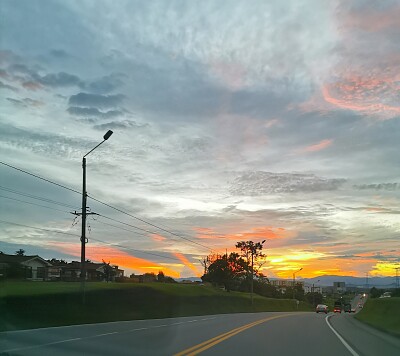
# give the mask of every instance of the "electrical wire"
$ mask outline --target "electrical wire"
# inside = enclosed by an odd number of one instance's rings
[[[90,237],[90,240],[93,240],[101,243],[118,247],[128,250],[136,252],[154,256],[172,260],[181,262],[179,259],[171,257],[145,251],[141,250],[133,249],[129,247],[123,245],[107,242],[106,241]],[[46,229],[28,225],[16,223],[8,221],[2,220],[0,218],[0,223],[2,223],[23,227],[32,228],[38,230],[49,232],[57,233],[76,237],[80,237],[79,235],[63,232],[55,230]]]
[[[47,179],[35,174],[19,168],[1,161],[0,160],[0,164],[2,164],[8,167],[27,174],[39,179],[68,190],[81,195],[82,193],[74,189],[55,182],[49,179]]]
[[[171,231],[165,229],[147,221],[129,213],[122,210],[107,203],[101,201],[89,195],[87,197],[99,203],[117,211],[133,218],[144,223],[177,237],[193,244],[195,244],[204,248],[210,251],[214,250],[209,247],[204,245],[185,237],[177,234]],[[151,232],[148,230],[136,227],[132,225],[134,227],[147,232],[154,234],[156,232]]]
[[[177,237],[186,241],[204,248],[212,252],[214,250],[205,245],[199,243],[183,236],[163,228],[129,213],[93,197],[87,194],[87,197],[101,204],[110,208],[133,218],[144,223],[167,233]],[[47,179],[35,174],[19,168],[4,162],[0,161],[0,163],[8,167],[24,173],[39,179],[60,187],[81,195],[81,192],[74,189],[61,184],[55,182],[49,179]],[[155,233],[148,230],[144,229],[133,226],[134,228],[150,233],[154,234]]]
[[[37,196],[27,193],[13,189],[2,186],[0,186],[0,190],[7,191],[5,192],[11,193],[29,198],[38,200],[49,203],[66,207],[74,209],[76,208],[75,206],[57,201],[40,196]]]
[[[28,204],[45,208],[52,210],[61,212],[65,213],[69,213],[63,210],[52,207],[45,206],[40,204],[38,204],[31,202],[26,201],[14,198],[1,195],[0,196],[1,198],[5,198],[11,200]]]
[[[0,220],[0,223],[11,224],[9,225],[14,225],[18,226],[31,228],[43,231],[55,233],[77,237],[81,237],[79,235],[63,232],[55,230],[46,229],[33,226],[21,224],[16,223],[8,221],[2,220]]]

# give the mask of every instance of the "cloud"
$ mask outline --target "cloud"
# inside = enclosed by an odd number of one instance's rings
[[[41,101],[36,100],[29,98],[25,98],[20,100],[18,99],[10,98],[6,98],[7,100],[16,105],[24,107],[39,107],[44,105],[45,104]]]
[[[10,90],[14,92],[16,92],[19,90],[16,87],[6,84],[0,81],[0,89],[6,89]]]
[[[374,184],[368,184],[354,185],[354,188],[360,190],[378,190],[391,191],[395,191],[400,189],[400,183],[378,183]]]
[[[103,118],[111,118],[123,115],[123,112],[122,112],[118,110],[100,111],[99,109],[91,107],[78,107],[72,106],[67,109],[67,110],[71,115],[82,116],[93,116]]]
[[[42,84],[46,86],[55,87],[77,86],[81,86],[84,84],[83,83],[80,78],[75,75],[72,75],[64,72],[60,72],[58,73],[50,73],[38,78],[38,81]]]
[[[306,152],[314,152],[322,150],[330,146],[333,142],[333,140],[331,139],[326,139],[317,143],[306,147],[301,150],[301,151]]]
[[[234,179],[229,189],[230,193],[233,195],[261,196],[261,195],[285,193],[307,192],[330,191],[337,190],[347,180],[340,178],[331,179],[319,177],[313,174],[299,173],[275,173],[259,171],[250,171],[242,174],[238,177]]]
[[[114,95],[105,95],[85,93],[82,92],[75,95],[72,95],[69,99],[69,104],[72,105],[84,107],[93,107],[105,109],[108,108],[114,108],[118,106],[124,99],[124,95],[120,94]]]
[[[26,89],[34,91],[39,90],[43,88],[41,84],[37,82],[31,81],[27,81],[22,83],[22,86]]]
[[[112,75],[104,76],[99,79],[93,81],[86,85],[85,84],[85,89],[89,90],[90,92],[99,93],[103,94],[111,92],[120,87],[124,84],[123,80],[121,79],[125,77],[125,76],[121,74],[110,74]]]
[[[93,126],[93,128],[97,130],[112,129],[119,129],[138,128],[142,128],[147,127],[150,125],[148,124],[140,124],[134,121],[130,120],[124,120],[122,121],[114,121]]]

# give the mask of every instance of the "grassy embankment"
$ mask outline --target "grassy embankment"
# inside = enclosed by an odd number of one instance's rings
[[[355,317],[359,320],[384,331],[389,332],[396,335],[400,337],[400,298],[390,298],[368,299],[364,307]]]
[[[82,305],[79,290],[80,284],[69,282],[6,282],[2,281],[0,285],[0,331],[9,330],[112,321],[171,317],[225,313],[244,312],[311,310],[311,306],[305,303],[300,303],[299,307],[291,300],[266,298],[254,295],[254,305],[251,306],[249,293],[227,292],[207,286],[157,283],[141,284],[98,283],[92,282],[86,284],[86,303]]]

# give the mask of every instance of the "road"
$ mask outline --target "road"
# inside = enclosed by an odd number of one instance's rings
[[[388,356],[400,354],[400,339],[377,331],[360,323],[348,314],[343,314],[290,313],[269,312],[271,313],[256,313],[234,314],[131,321],[29,330],[0,333],[0,355],[158,355],[262,355],[298,356],[303,355],[311,356],[316,355],[334,356],[343,355]]]

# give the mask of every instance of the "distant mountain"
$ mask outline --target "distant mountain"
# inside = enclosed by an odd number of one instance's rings
[[[173,278],[178,282],[180,282],[189,280],[193,282],[202,282],[201,278],[197,277],[184,277],[182,278]]]
[[[353,287],[366,287],[367,283],[368,283],[369,288],[376,286],[377,288],[381,287],[392,288],[396,287],[396,277],[368,277],[368,282],[366,277],[339,276],[333,275],[326,275],[313,278],[302,278],[298,277],[297,279],[309,284],[313,284],[323,286],[333,286],[333,282],[345,282],[346,286]]]

